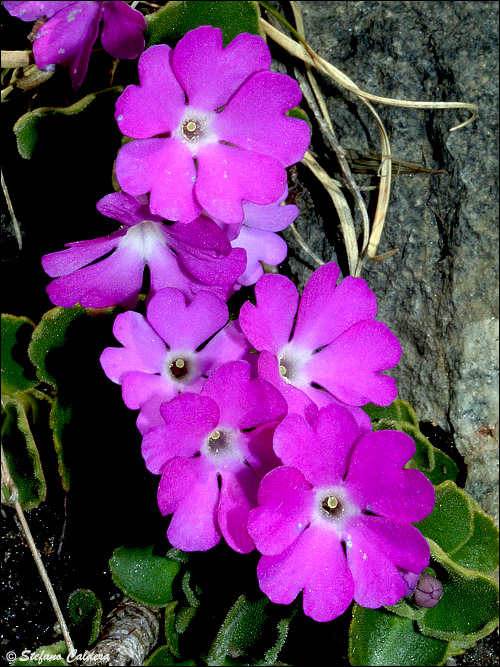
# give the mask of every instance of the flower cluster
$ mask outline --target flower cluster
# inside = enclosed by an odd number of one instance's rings
[[[35,33],[33,48],[34,59],[40,70],[51,71],[58,65],[69,66],[73,90],[80,88],[87,72],[91,50],[98,36],[100,22],[102,21],[101,43],[104,49],[115,58],[124,59],[135,59],[143,52],[145,44],[143,34],[146,27],[146,22],[143,15],[123,1],[79,1],[75,2],[51,1],[17,1],[5,0],[3,4],[10,14],[25,21],[45,20]]]
[[[262,262],[276,266],[286,257],[286,244],[278,234],[297,217],[298,208],[286,204],[286,167],[303,158],[311,135],[307,122],[286,115],[302,99],[297,83],[287,76],[270,71],[271,57],[265,42],[258,35],[240,34],[224,49],[221,30],[204,25],[186,34],[172,51],[166,44],[151,47],[139,58],[139,85],[128,86],[116,103],[116,120],[123,134],[132,139],[121,147],[116,163],[116,178],[123,191],[107,195],[96,204],[99,212],[122,223],[123,227],[106,237],[75,243],[42,259],[44,270],[54,279],[46,289],[55,305],[135,308],[148,266],[150,279],[145,315],[127,309],[116,317],[113,330],[120,347],[106,347],[100,358],[105,374],[121,388],[125,406],[139,411],[137,422],[146,469],[159,476],[158,503],[162,515],[172,515],[166,535],[173,546],[186,551],[211,549],[222,539],[239,554],[258,549],[262,555],[257,572],[261,589],[274,603],[289,604],[303,591],[304,611],[317,621],[329,621],[344,612],[352,600],[371,608],[397,603],[429,563],[429,546],[413,524],[428,516],[434,504],[434,487],[421,472],[405,468],[415,452],[414,440],[401,432],[375,431],[362,407],[371,402],[385,407],[396,398],[395,380],[382,373],[399,363],[400,343],[386,325],[376,320],[376,297],[363,279],[349,277],[339,282],[340,268],[330,261],[312,274],[300,298],[295,285],[283,275],[263,274]],[[233,320],[225,302],[237,289],[255,283],[255,303],[247,301]],[[58,3],[112,5],[121,3]]]

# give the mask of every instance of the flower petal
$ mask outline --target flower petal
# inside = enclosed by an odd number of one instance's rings
[[[192,155],[177,138],[168,138],[148,139],[130,142],[121,147],[117,157],[115,171],[119,186],[131,195],[140,195],[150,192],[150,208],[152,213],[159,215],[168,220],[190,222],[200,215],[201,209],[194,198],[193,187],[196,176],[196,169]]]
[[[354,586],[340,542],[334,531],[324,529],[313,525],[303,532],[299,538],[282,554],[274,556],[263,556],[259,562],[257,572],[260,588],[274,603],[289,604],[296,598],[300,591],[304,590],[304,613],[319,622],[330,621],[343,613],[352,601]]]
[[[117,315],[113,325],[113,333],[115,337],[123,346],[122,348],[109,347],[104,350],[100,358],[100,362],[106,375],[111,381],[120,384],[123,374],[132,371],[141,371],[152,374],[163,371],[166,354],[165,344],[152,328],[144,316],[136,312],[127,312]]]
[[[169,462],[165,468],[158,489],[158,504],[163,515],[175,513],[167,531],[167,537],[173,546],[184,551],[205,551],[216,545],[220,540],[220,533],[217,523],[217,511],[219,495],[219,491],[216,472],[205,461],[203,457],[193,458],[178,457]]]
[[[116,109],[115,118],[122,133],[134,139],[146,139],[161,134],[171,132],[176,129],[180,122],[185,109],[185,95],[171,68],[172,52],[169,46],[163,44],[151,46],[139,58],[138,67],[140,85],[129,85],[116,102]]]
[[[299,299],[297,290],[293,282],[284,276],[267,274],[260,278],[255,288],[257,306],[247,302],[241,307],[239,319],[241,328],[254,347],[260,351],[265,350],[278,354],[283,347],[287,344],[290,338]]]
[[[162,218],[151,213],[149,209],[149,202],[148,198],[144,196],[137,198],[122,192],[115,192],[105,196],[97,202],[96,207],[101,214],[109,218],[115,219],[129,227],[135,226],[145,220],[149,220],[161,222]]]
[[[277,201],[267,205],[259,205],[248,202],[243,202],[244,218],[244,223],[247,227],[275,232],[281,231],[287,228],[297,217],[299,213],[298,207],[294,205],[282,205],[288,195],[288,187],[286,187],[282,195]]]
[[[62,8],[56,13],[37,32],[33,46],[33,54],[38,68],[43,70],[51,65],[69,65],[73,89],[77,90],[84,80],[87,70],[92,46],[97,39],[102,5],[98,2],[77,2]]]
[[[102,45],[107,52],[115,58],[124,59],[133,59],[138,57],[144,49],[145,43],[143,32],[146,28],[146,20],[142,14],[128,5],[124,2],[105,2],[103,8],[103,26],[101,34],[101,41]]]
[[[142,442],[142,454],[145,460],[147,469],[156,474],[160,472],[168,461],[177,456],[193,456],[199,452],[207,438],[217,425],[219,420],[219,411],[215,402],[208,398],[192,393],[186,393],[177,396],[167,403],[162,404],[160,411],[164,421],[164,425],[155,427],[146,433]],[[189,420],[186,419],[186,414],[190,416]]]
[[[226,104],[233,94],[248,77],[260,70],[269,70],[271,63],[269,48],[261,37],[244,33],[238,34],[228,46],[223,49],[222,29],[209,26],[202,26],[188,32],[176,45],[173,57],[173,67],[179,81],[187,94],[189,106],[202,111],[213,111]]]
[[[279,393],[271,384],[259,379],[250,381],[250,366],[248,362],[241,360],[225,364],[219,367],[210,375],[205,384],[202,391],[203,396],[211,397],[219,406],[221,415],[219,425],[240,429],[252,428],[264,423],[276,420],[286,412],[286,405]]]
[[[288,407],[288,413],[294,413],[304,416],[309,422],[316,419],[318,408],[308,396],[305,392],[289,383],[281,375],[279,371],[279,362],[277,357],[269,352],[264,351],[259,355],[258,364],[258,371],[260,377],[272,383],[280,392],[287,403]]]
[[[43,256],[41,261],[44,271],[51,277],[65,276],[85,266],[102,257],[115,248],[116,248],[120,240],[125,234],[127,230],[120,230],[108,236],[95,239],[66,244],[68,249],[48,254]]]
[[[358,516],[349,525],[344,536],[346,540],[346,551],[348,564],[355,582],[354,600],[363,607],[377,608],[383,605],[391,606],[404,597],[406,586],[398,568],[406,569],[419,574],[429,564],[430,550],[426,540],[417,529],[410,525],[372,516]]]
[[[97,308],[119,305],[130,309],[136,305],[139,291],[143,283],[144,262],[137,254],[133,248],[124,247],[119,249],[110,256],[100,262],[81,269],[69,275],[58,278],[49,283],[46,289],[50,299],[56,305],[66,307],[72,306],[79,302],[84,307]]]
[[[155,330],[171,349],[188,350],[193,351],[212,336],[227,323],[229,313],[226,304],[214,295],[207,291],[199,291],[190,303],[186,303],[186,298],[182,292],[176,289],[164,288],[155,294],[148,304],[147,313],[148,320]]]
[[[264,555],[272,556],[280,554],[290,546],[310,524],[314,506],[314,493],[302,473],[294,467],[281,466],[269,472],[260,483],[258,494],[258,507],[250,512],[248,523],[248,530],[255,543],[256,548]]]
[[[304,289],[298,311],[293,340],[300,345],[313,350],[328,344],[356,323],[363,320],[371,320],[375,317],[377,309],[376,298],[365,281],[359,278],[346,277],[336,288],[337,281],[340,271],[336,263],[330,262],[317,269],[311,276]]]
[[[352,497],[362,509],[394,519],[412,523],[423,520],[432,510],[435,500],[434,487],[421,471],[402,468],[415,454],[415,442],[407,435],[397,431],[380,431],[366,434],[359,440],[353,453],[345,483]]]
[[[199,365],[200,374],[208,374],[220,366],[228,362],[240,359],[244,359],[248,361],[250,346],[239,325],[238,320],[233,320],[221,329],[207,344],[203,349],[198,352],[197,357]]]
[[[303,373],[312,382],[318,383],[340,401],[350,405],[364,405],[370,402],[383,406],[388,405],[396,398],[397,388],[393,378],[381,374],[378,372],[389,369],[397,364],[401,355],[401,348],[398,340],[385,324],[375,321],[362,321],[354,325],[308,360],[304,366]]]
[[[200,147],[197,154],[198,164],[198,175],[195,187],[197,201],[208,214],[215,219],[228,224],[243,222],[244,217],[242,202],[246,200],[263,205],[276,201],[283,191],[286,181],[286,172],[280,163],[272,157],[236,147],[218,143],[212,143]]]
[[[232,243],[232,248],[243,248],[246,253],[246,266],[245,271],[238,277],[238,282],[243,285],[253,285],[264,273],[261,263],[262,262],[275,267],[286,259],[288,247],[284,239],[272,232],[250,228],[243,225],[239,235]]]
[[[81,4],[73,1],[38,1],[34,0],[24,1],[18,1],[4,0],[3,4],[9,14],[24,21],[34,21],[43,16],[50,18],[56,13],[72,5]]]
[[[315,431],[303,417],[295,414],[289,414],[277,428],[275,433],[273,446],[276,453],[285,465],[294,466],[301,470],[307,480],[314,486],[322,486],[340,483],[346,471],[348,459],[359,432],[356,422],[350,413],[343,407],[333,404],[319,411]]]
[[[219,114],[214,117],[213,128],[219,139],[244,149],[268,156],[276,160],[285,167],[301,161],[309,145],[311,131],[307,122],[296,118],[285,116],[285,112],[299,104],[302,96],[298,83],[287,75],[274,72],[259,72],[249,78]],[[273,202],[283,193],[283,188],[273,200]]]
[[[218,524],[224,538],[229,546],[234,550],[240,553],[248,553],[254,549],[254,543],[248,533],[247,524],[249,512],[257,505],[257,491],[259,484],[259,478],[253,469],[247,466],[243,466],[238,470],[224,470],[221,474],[221,480],[220,501],[218,513]]]

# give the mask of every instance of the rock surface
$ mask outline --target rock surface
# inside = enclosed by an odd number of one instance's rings
[[[378,296],[379,316],[402,340],[403,358],[394,373],[401,397],[412,403],[420,420],[436,424],[450,434],[469,468],[466,489],[498,522],[498,88],[498,4],[487,2],[300,2],[308,42],[317,53],[343,71],[364,90],[382,96],[409,100],[470,102],[479,105],[479,117],[473,124],[450,133],[449,129],[469,117],[464,110],[427,111],[375,105],[388,131],[394,155],[447,173],[396,175],[379,254],[398,247],[398,253],[378,264],[366,259],[361,274]],[[296,226],[313,251],[325,261],[337,260],[346,274],[345,254],[335,212],[319,186],[299,167],[298,203],[302,212]],[[321,74],[317,74],[340,144],[364,152],[381,152],[377,124],[364,105]],[[290,273],[302,287],[315,266],[288,231]],[[315,135],[312,147],[324,165],[326,154],[320,137]],[[359,185],[375,184],[375,178],[356,176]],[[377,192],[367,193],[372,217]]]

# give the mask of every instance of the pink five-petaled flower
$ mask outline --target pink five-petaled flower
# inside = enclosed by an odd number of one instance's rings
[[[241,223],[244,216],[242,201],[248,201],[261,205],[271,204],[282,195],[286,182],[286,168],[302,158],[309,144],[310,130],[306,121],[285,116],[285,112],[300,103],[301,93],[297,82],[286,75],[269,71],[271,60],[269,49],[261,37],[244,33],[238,35],[227,47],[223,49],[222,30],[208,26],[202,26],[187,33],[172,50],[166,45],[156,45],[146,50],[138,62],[140,85],[129,85],[117,101],[115,117],[122,133],[138,141],[129,142],[121,148],[116,161],[116,177],[123,190],[135,196],[150,192],[151,211],[170,220],[190,222],[203,212],[223,223]]]
[[[33,48],[34,59],[40,70],[52,70],[57,65],[69,66],[73,90],[78,89],[84,80],[87,70],[92,47],[98,36],[100,20],[104,21],[100,40],[103,47],[113,58],[130,59],[138,57],[144,49],[144,41],[143,32],[146,28],[146,22],[143,15],[122,1],[89,1],[81,2],[47,1],[4,1],[4,6],[10,14],[25,21],[33,21],[45,16],[47,20],[36,33]]]
[[[244,218],[242,225],[222,225],[230,241],[233,248],[239,247],[245,250],[247,257],[247,265],[245,271],[238,279],[237,289],[242,285],[246,286],[254,284],[264,273],[261,262],[275,267],[286,259],[287,253],[287,245],[284,239],[275,233],[285,229],[295,220],[299,212],[298,207],[292,204],[284,206],[284,202],[289,193],[286,186],[283,195],[276,201],[271,204],[262,206],[248,202],[243,202]]]
[[[151,299],[147,307],[147,319],[139,313],[131,311],[117,315],[113,327],[113,334],[124,347],[120,348],[109,347],[103,351],[100,361],[105,373],[114,382],[122,385],[123,400],[129,409],[141,409],[137,422],[138,430],[143,433],[154,425],[163,424],[159,406],[185,391],[198,392],[202,387],[207,375],[217,367],[229,361],[244,358],[250,348],[236,321],[227,324],[229,312],[226,304],[213,294],[203,290],[196,294],[191,302],[187,305],[184,294],[177,289],[165,288],[156,293]],[[197,349],[210,338],[209,343],[199,350]]]
[[[142,451],[147,467],[151,472],[162,475],[158,491],[158,504],[163,515],[174,513],[166,535],[173,546],[186,551],[207,551],[220,541],[221,534],[232,549],[241,553],[248,553],[255,547],[247,531],[247,519],[249,511],[256,506],[257,490],[261,476],[279,463],[272,450],[272,437],[276,423],[286,412],[286,404],[278,391],[270,384],[260,379],[250,380],[250,365],[244,360],[227,363],[215,370],[206,381],[200,394],[185,393],[160,406],[165,425],[151,428],[143,438]]]
[[[159,217],[151,214],[144,197],[138,199],[122,193],[111,193],[97,203],[97,208],[103,215],[121,221],[125,226],[107,237],[67,244],[69,249],[45,255],[42,259],[42,266],[49,276],[58,278],[47,286],[48,296],[55,305],[68,307],[80,302],[82,306],[96,308],[120,305],[131,309],[135,306],[143,281],[144,267],[148,265],[150,273],[150,295],[165,287],[177,287],[190,298],[201,289],[210,289],[225,301],[232,292],[234,282],[245,269],[246,257],[244,250],[238,248],[232,249],[226,236],[214,221],[201,216],[188,227],[180,224],[164,225]]]
[[[262,480],[258,494],[259,507],[249,513],[248,531],[262,555],[257,570],[261,590],[275,603],[290,604],[302,590],[304,612],[317,621],[330,621],[344,612],[353,599],[362,606],[372,608],[394,604],[405,595],[406,585],[401,573],[404,569],[418,574],[429,564],[430,550],[424,536],[411,524],[424,519],[432,510],[434,503],[434,487],[420,471],[403,468],[415,453],[415,444],[408,435],[395,431],[378,431],[359,436],[359,430],[352,415],[342,406],[333,405],[320,409],[314,430],[302,416],[289,414],[274,432],[274,450],[284,465],[269,472]]]
[[[246,302],[240,310],[240,326],[252,345],[261,352],[258,363],[260,376],[275,384],[282,392],[289,406],[289,411],[310,416],[310,400],[320,407],[337,401],[348,406],[364,430],[372,430],[369,422],[362,410],[356,407],[372,402],[378,405],[388,405],[396,398],[397,390],[394,379],[379,373],[396,365],[401,355],[400,343],[385,324],[374,320],[377,308],[375,296],[363,279],[348,277],[336,286],[340,269],[332,262],[322,266],[313,273],[305,287],[300,303],[297,287],[283,275],[263,275],[255,287],[257,305]]]

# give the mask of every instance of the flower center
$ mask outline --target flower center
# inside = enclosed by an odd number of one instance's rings
[[[227,452],[230,448],[232,438],[230,434],[223,430],[214,430],[209,437],[208,441],[207,446],[209,452],[216,455]]]
[[[188,365],[184,359],[179,358],[170,364],[169,369],[172,375],[177,379],[181,378],[187,375],[189,371]]]
[[[198,118],[189,118],[185,120],[181,127],[181,132],[184,138],[192,142],[196,142],[203,136],[205,129],[205,123],[202,119]]]
[[[328,515],[334,515],[334,514],[342,511],[342,506],[338,498],[333,495],[329,495],[324,498],[321,507]]]
[[[303,369],[304,365],[312,354],[307,350],[298,349],[292,342],[283,348],[278,356],[279,368],[279,373],[287,383],[297,386],[305,383],[308,384],[307,380],[303,377]]]
[[[198,370],[197,369],[196,355],[187,351],[174,350],[168,353],[165,361],[163,374],[167,379],[175,384],[190,384],[197,379]]]

